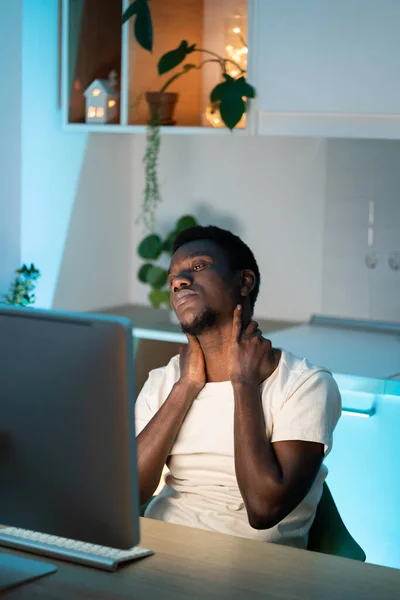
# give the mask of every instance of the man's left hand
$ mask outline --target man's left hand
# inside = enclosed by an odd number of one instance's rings
[[[257,322],[251,321],[247,328],[242,331],[242,307],[238,304],[233,314],[233,322],[229,353],[229,376],[233,385],[240,384],[259,386],[271,373],[271,361],[272,351],[271,342],[263,338],[262,334]]]

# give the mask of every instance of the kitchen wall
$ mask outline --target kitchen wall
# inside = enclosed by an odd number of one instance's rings
[[[257,310],[258,315],[272,318],[307,319],[310,313],[319,311],[321,307],[321,290],[325,179],[325,142],[317,139],[253,138],[242,136],[204,136],[165,136],[162,141],[160,164],[160,180],[164,202],[160,208],[158,218],[160,232],[166,233],[173,226],[175,219],[185,213],[194,213],[202,224],[213,223],[230,229],[241,236],[252,248],[258,261],[263,278]],[[137,242],[143,233],[140,225],[135,224],[139,212],[143,186],[143,171],[138,169],[145,146],[144,136],[134,136],[133,198],[134,212],[132,244],[133,265],[136,272],[139,263],[135,254]],[[132,276],[131,298],[137,302],[145,303],[148,289]]]
[[[0,156],[0,295],[8,290],[9,283],[15,269],[19,266],[20,256],[21,162],[21,66],[22,54],[21,50],[22,28],[22,2],[18,0],[11,2],[2,2],[2,13],[0,21],[0,70],[3,80],[2,91],[0,95],[0,133],[2,145]]]
[[[398,190],[400,142],[384,141],[249,137],[242,135],[185,136],[163,136],[159,171],[163,200],[158,217],[158,229],[165,234],[182,213],[194,213],[203,224],[214,223],[234,230],[251,245],[259,262],[263,278],[257,313],[268,318],[307,320],[312,312],[400,321],[400,274],[387,267],[388,253],[400,249]],[[24,1],[22,35],[22,133],[18,135],[18,65],[21,58],[16,34],[7,44],[12,50],[16,69],[9,74],[10,89],[17,101],[0,114],[8,150],[1,160],[2,194],[0,209],[0,294],[4,289],[20,259],[35,262],[44,273],[37,290],[38,305],[74,309],[92,309],[129,302],[147,303],[147,287],[137,282],[136,273],[139,263],[135,249],[144,232],[137,222],[142,195],[145,135],[92,134],[62,131],[58,96],[58,35],[57,4],[54,0]],[[375,217],[374,239],[379,260],[376,270],[367,270],[365,263],[369,202],[374,201]]]
[[[326,165],[326,182],[322,292],[322,313],[379,320],[400,321],[400,270],[390,269],[388,262],[390,256],[397,253],[400,267],[400,141],[344,140],[329,140],[327,144]],[[374,254],[378,261],[374,269],[368,269],[365,264],[365,256]],[[370,235],[370,248],[368,244],[368,231],[370,218],[372,223]]]
[[[128,300],[129,293],[130,231],[132,194],[130,187],[132,164],[129,153],[131,140],[124,136],[92,135],[63,131],[59,101],[59,39],[58,2],[54,0],[23,0],[22,79],[21,246],[22,260],[35,262],[43,273],[37,289],[37,306],[76,309],[86,309],[118,304]]]
[[[159,213],[160,231],[166,231],[176,217],[185,212],[194,212],[203,224],[214,222],[232,229],[249,243],[258,259],[263,279],[257,310],[257,315],[270,318],[307,320],[313,312],[337,316],[400,321],[400,272],[389,268],[388,261],[390,254],[400,251],[400,203],[397,196],[400,185],[400,142],[392,141],[303,139],[299,138],[195,137],[171,137],[163,138],[160,172],[164,202]],[[138,213],[144,176],[138,167],[144,148],[144,138],[134,137],[135,178],[133,183],[135,217]],[[132,278],[131,299],[145,303],[147,288]],[[373,247],[367,248],[370,202],[374,208]],[[374,270],[366,268],[365,257],[370,250],[379,258]],[[141,231],[134,224],[133,253]],[[139,263],[134,255],[135,270]]]

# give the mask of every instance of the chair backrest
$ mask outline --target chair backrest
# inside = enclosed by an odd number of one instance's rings
[[[322,496],[317,509],[315,519],[309,533],[308,550],[356,560],[364,562],[367,559],[365,553],[350,534],[342,520],[330,491],[326,483],[324,483]]]

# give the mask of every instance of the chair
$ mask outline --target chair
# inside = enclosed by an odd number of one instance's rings
[[[324,483],[322,496],[318,505],[315,518],[309,533],[308,550],[360,561],[365,562],[366,556],[363,550],[352,537],[343,522],[330,491],[326,483]]]

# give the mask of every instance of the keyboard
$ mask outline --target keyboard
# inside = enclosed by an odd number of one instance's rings
[[[110,571],[115,571],[120,564],[142,558],[154,554],[151,550],[136,546],[127,550],[116,549],[60,537],[12,527],[0,528],[0,545],[19,550],[26,551],[58,559],[65,560]]]

